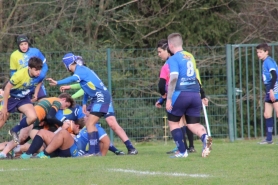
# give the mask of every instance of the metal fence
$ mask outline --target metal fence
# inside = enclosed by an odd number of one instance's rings
[[[77,55],[81,55],[85,60],[87,66],[94,70],[99,76],[112,93],[117,120],[126,132],[130,139],[137,141],[161,140],[168,139],[171,135],[167,127],[165,108],[157,109],[154,105],[159,96],[157,85],[159,78],[160,69],[164,62],[157,57],[156,49],[105,49],[107,50],[89,51],[72,51]],[[207,109],[211,132],[213,137],[226,138],[229,136],[228,115],[227,82],[226,53],[225,47],[191,47],[189,48],[184,48],[195,56],[200,73],[203,86],[209,101],[209,105]],[[65,52],[44,52],[49,66],[48,77],[58,80],[70,75],[63,66],[61,60]],[[10,53],[6,54],[1,53],[0,56],[1,61],[0,65],[1,79],[1,84],[9,74],[9,59]],[[7,130],[18,122],[18,114],[15,114],[8,120],[6,124],[0,131],[0,141],[9,139],[7,135]],[[47,84],[45,84],[49,96],[57,96],[59,92],[57,87],[51,87]],[[103,118],[101,120],[102,125],[112,138],[119,139],[108,127]],[[205,125],[204,118],[200,122]],[[81,104],[81,98],[76,101]],[[74,91],[69,91],[69,93],[74,93]]]

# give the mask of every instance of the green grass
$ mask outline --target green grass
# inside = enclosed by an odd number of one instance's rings
[[[195,141],[197,153],[191,154],[186,158],[171,159],[165,152],[173,148],[174,145],[170,141],[167,146],[159,142],[144,143],[136,144],[139,154],[136,156],[116,156],[110,152],[107,157],[71,158],[37,159],[25,160],[0,160],[0,184],[18,184],[22,185],[29,184],[42,184],[91,185],[135,184],[145,185],[154,184],[160,185],[175,184],[211,184],[215,185],[232,184],[234,185],[239,184],[249,185],[260,184],[277,184],[277,157],[278,145],[257,145],[258,140],[238,141],[232,143],[220,139],[214,140],[212,154],[207,158],[201,158],[201,141]],[[118,148],[125,148],[121,143]]]

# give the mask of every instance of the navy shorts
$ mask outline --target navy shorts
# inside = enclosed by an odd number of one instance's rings
[[[27,104],[32,104],[32,103],[29,96],[27,96],[23,98],[19,98],[11,97],[8,99],[7,110],[10,113],[19,112],[18,109],[21,106]]]
[[[200,93],[196,92],[178,91],[176,93],[175,91],[172,97],[172,104],[173,108],[172,109],[169,113],[170,113],[175,116],[182,116],[184,115],[196,117],[200,117],[201,110],[202,106],[202,102],[201,100]]]

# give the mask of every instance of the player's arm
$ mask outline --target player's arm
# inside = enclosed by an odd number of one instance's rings
[[[81,87],[79,83],[75,83],[77,84],[72,84],[70,85],[70,89],[81,89]]]
[[[172,96],[174,92],[178,78],[178,74],[177,72],[174,72],[170,73],[170,78],[169,82],[168,87],[167,99],[170,99],[171,101],[172,97]]]
[[[84,95],[84,93],[83,89],[81,89],[79,90],[71,96],[74,100],[75,99],[80,97]]]
[[[63,126],[63,123],[59,120],[56,118],[56,114],[59,109],[60,109],[61,105],[61,103],[57,101],[54,101],[53,104],[48,113],[46,116],[46,121],[47,119],[48,124],[55,124],[59,126],[59,127]]]
[[[273,103],[276,99],[274,95],[274,91],[273,91],[275,84],[277,80],[277,75],[275,70],[271,70],[270,72],[272,77],[271,79],[270,86],[270,92],[269,90],[270,94],[270,98]]]
[[[38,94],[42,84],[42,82],[38,83],[35,89],[32,100],[30,101],[33,102],[37,101],[38,97]]]
[[[6,85],[4,89],[3,100],[3,104],[1,112],[2,112],[4,120],[6,120],[7,116],[6,118],[7,114],[7,109],[8,99],[10,95],[10,91],[13,87],[14,85],[9,81]]]
[[[55,81],[55,80],[51,78],[47,78],[46,80],[48,80],[50,85],[53,86],[66,84],[70,84],[70,83],[79,81],[79,78],[75,75],[68,77],[64,79],[57,81]]]
[[[17,71],[18,65],[16,60],[14,58],[16,57],[13,57],[13,53],[10,58],[10,76],[11,76]]]

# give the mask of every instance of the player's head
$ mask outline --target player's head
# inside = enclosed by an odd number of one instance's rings
[[[75,62],[76,64],[82,66],[82,65],[86,66],[84,59],[80,56],[76,56],[75,59],[76,57]]]
[[[256,47],[257,53],[258,58],[262,60],[265,60],[267,57],[269,53],[269,47],[267,43],[263,43],[261,44],[260,44]]]
[[[29,40],[27,36],[25,35],[19,35],[17,38],[17,43],[19,51],[25,53],[28,51],[29,47]]]
[[[172,54],[170,50],[169,51],[168,43],[167,39],[162,39],[158,42],[157,47],[158,56],[164,61],[167,60]]]
[[[173,53],[175,53],[178,48],[178,51],[181,47],[182,49],[183,42],[182,37],[180,33],[173,33],[169,35],[167,39],[168,39],[168,43],[170,51]]]
[[[28,64],[29,72],[30,76],[35,77],[39,76],[43,65],[43,63],[41,59],[37,57],[31,57],[28,62]]]
[[[72,96],[66,93],[63,93],[59,95],[58,98],[60,99],[61,105],[61,109],[71,108],[74,104],[74,101],[72,97],[70,97]]]
[[[70,64],[71,65],[75,62],[76,58],[76,56],[72,53],[69,53],[65,54],[62,60],[66,68],[66,69],[70,71],[69,66],[70,68]]]

